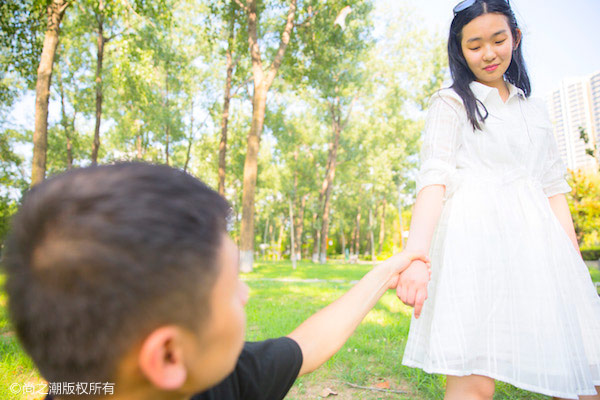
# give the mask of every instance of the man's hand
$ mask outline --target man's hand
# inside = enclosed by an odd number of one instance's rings
[[[384,263],[389,265],[391,276],[389,282],[389,289],[396,289],[400,281],[400,274],[408,268],[414,260],[419,260],[424,262],[427,267],[428,271],[430,271],[430,261],[428,257],[421,253],[410,251],[403,251],[396,254],[387,259]]]
[[[303,353],[303,363],[299,373],[302,375],[314,370],[325,362],[339,350],[367,314],[388,289],[396,287],[401,272],[405,270],[413,260],[420,259],[427,277],[429,277],[427,262],[430,262],[423,252],[410,252],[404,251],[389,258],[369,271],[362,279],[340,298],[310,317],[292,332],[288,336],[297,342]]]
[[[399,278],[397,289],[397,294],[402,302],[410,306],[414,307],[414,312],[415,318],[419,318],[423,305],[427,297],[427,287],[430,277],[430,271],[428,265],[422,261],[418,260],[414,260],[407,269],[402,272]]]

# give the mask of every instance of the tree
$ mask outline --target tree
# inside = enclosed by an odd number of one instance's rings
[[[18,204],[18,200],[27,187],[27,183],[25,179],[24,162],[23,158],[14,152],[13,149],[17,143],[30,140],[30,137],[25,137],[16,131],[12,130],[5,130],[0,135],[0,250],[1,250],[4,238],[8,230],[11,216],[16,212]]]
[[[0,106],[10,106],[21,90],[22,83],[31,88],[35,87],[36,77],[36,71],[39,65],[40,56],[42,49],[45,27],[46,1],[16,0],[0,2]]]
[[[281,32],[278,49],[269,67],[265,72],[259,41],[259,20],[262,7],[258,7],[258,0],[247,0],[244,5],[240,0],[235,0],[246,13],[248,28],[248,39],[250,54],[252,62],[253,84],[254,89],[252,103],[253,112],[251,126],[247,139],[247,151],[244,171],[241,230],[240,243],[240,271],[245,272],[252,271],[254,247],[254,202],[257,174],[257,161],[261,135],[263,128],[266,108],[267,94],[274,80],[283,60],[288,45],[290,41],[296,15],[297,0],[290,0],[285,24]]]
[[[36,92],[35,121],[35,126],[33,140],[33,151],[31,184],[34,185],[40,182],[45,178],[46,168],[47,137],[48,131],[48,108],[52,70],[57,46],[59,39],[60,25],[65,12],[70,3],[70,0],[50,0],[47,6],[47,24],[39,66],[37,71]]]
[[[569,171],[568,181],[572,188],[572,192],[566,195],[570,208],[578,241],[581,247],[592,247],[600,245],[600,235],[598,231],[598,226],[600,226],[600,204],[597,199],[600,198],[600,173],[587,172],[583,170]]]
[[[580,137],[584,142],[586,146],[585,150],[587,155],[594,158],[597,164],[600,164],[600,143],[595,143],[595,141],[590,139],[584,127],[579,126],[578,129],[580,133]],[[600,167],[599,170],[600,172]]]
[[[228,128],[230,113],[230,102],[244,83],[238,82],[234,89],[234,79],[237,71],[241,70],[241,79],[245,80],[246,68],[238,68],[242,54],[242,50],[241,45],[245,36],[241,30],[240,22],[242,19],[241,11],[236,2],[230,1],[222,10],[223,19],[226,24],[227,28],[225,32],[227,38],[224,52],[226,61],[225,70],[226,74],[224,88],[220,125],[219,161],[218,172],[219,178],[218,191],[221,195],[225,195],[226,166],[227,152],[227,144]]]
[[[307,46],[312,58],[310,78],[321,98],[327,106],[332,132],[329,147],[326,171],[322,186],[322,209],[321,213],[320,246],[315,246],[318,251],[318,259],[320,263],[325,263],[327,254],[326,250],[329,227],[329,218],[331,203],[331,197],[337,164],[338,150],[340,142],[340,137],[349,122],[354,104],[360,95],[366,72],[359,66],[364,65],[364,58],[371,43],[370,32],[371,26],[369,16],[372,6],[367,2],[351,5],[333,4],[321,13],[307,31],[309,35],[311,30],[319,30],[321,35],[313,35]],[[351,7],[353,19],[351,23],[346,22],[346,28],[331,22],[346,7]]]

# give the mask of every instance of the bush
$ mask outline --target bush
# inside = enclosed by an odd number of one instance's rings
[[[593,248],[581,249],[582,256],[584,260],[589,261],[591,261],[600,260],[600,247],[595,247],[597,248]]]

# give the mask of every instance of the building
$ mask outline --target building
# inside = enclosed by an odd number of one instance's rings
[[[595,134],[596,144],[600,146],[600,71],[594,74],[593,74],[590,80],[590,95],[592,111],[593,125],[595,130]]]
[[[597,169],[600,162],[600,153],[596,146],[600,144],[600,71],[588,76],[573,78],[568,78],[562,81],[561,85],[547,97],[548,108],[560,154],[569,169]],[[585,130],[587,141],[582,137],[581,128]]]

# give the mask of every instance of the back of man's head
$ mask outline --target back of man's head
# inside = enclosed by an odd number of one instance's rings
[[[229,206],[224,199],[201,182],[185,173],[165,166],[128,163],[73,170],[45,181],[33,188],[25,197],[22,207],[14,219],[7,243],[3,264],[7,275],[6,288],[9,298],[9,312],[19,338],[45,378],[54,382],[111,382],[120,356],[159,325],[173,324],[198,331],[208,316],[210,291],[218,274],[215,258],[226,229]]]

